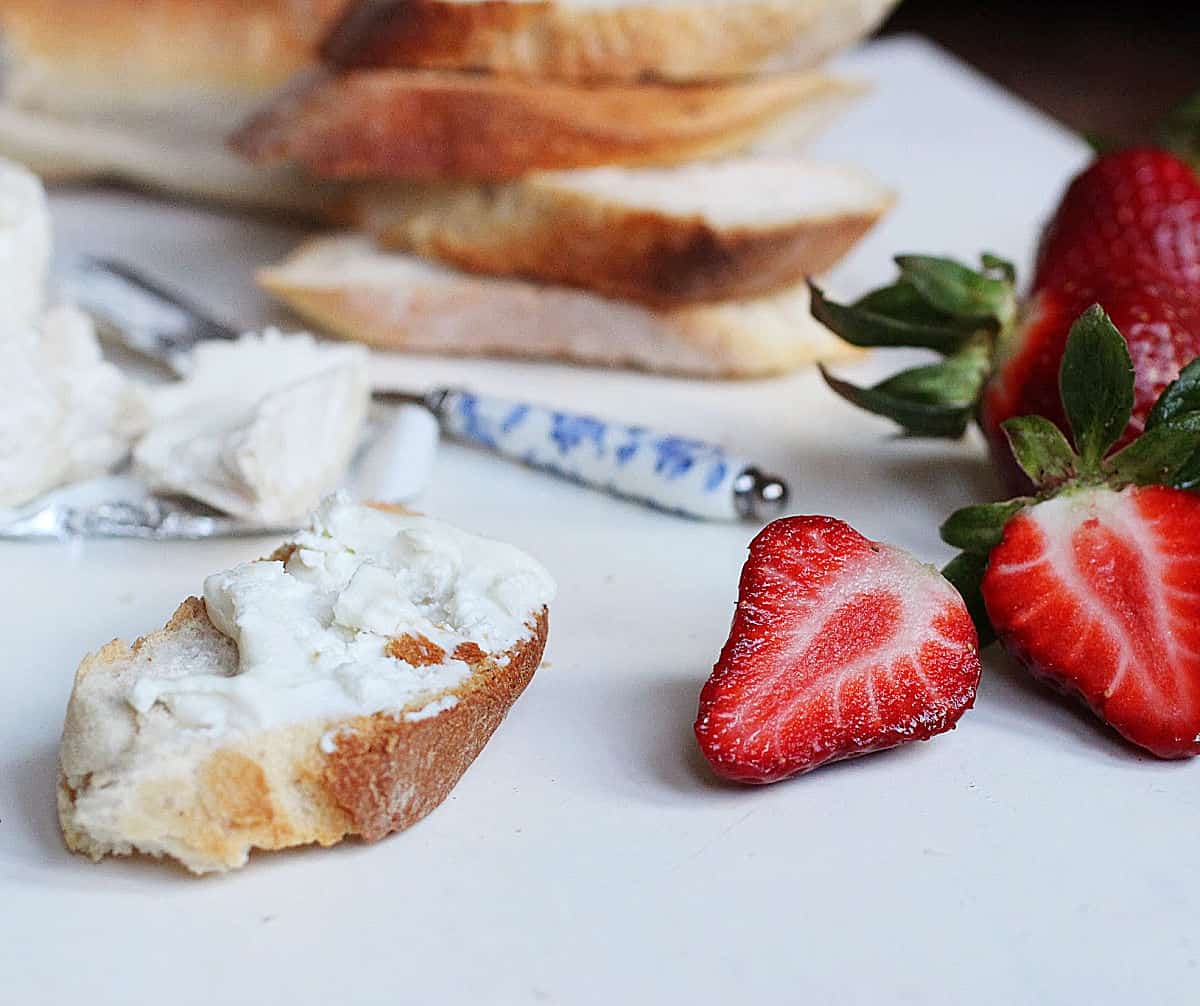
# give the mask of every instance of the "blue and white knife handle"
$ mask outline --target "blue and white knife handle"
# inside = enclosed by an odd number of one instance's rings
[[[718,446],[641,427],[612,423],[598,418],[455,389],[438,389],[425,398],[427,406],[436,414],[446,435],[608,492],[696,518],[715,520],[757,519],[768,520],[782,512],[787,500],[787,488],[780,479],[767,475],[743,459],[731,456]]]

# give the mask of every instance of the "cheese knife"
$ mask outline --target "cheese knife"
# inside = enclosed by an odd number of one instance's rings
[[[419,405],[433,414],[445,436],[614,495],[674,513],[706,520],[768,520],[783,512],[789,498],[786,483],[750,462],[706,441],[547,406],[442,386],[425,392],[378,389],[372,393],[376,401]],[[94,318],[105,336],[180,373],[190,350],[205,340],[238,338],[239,332],[171,289],[122,262],[96,257],[79,257],[60,274],[60,290]]]

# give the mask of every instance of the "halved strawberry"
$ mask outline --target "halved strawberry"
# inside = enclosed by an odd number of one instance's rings
[[[1200,485],[1200,360],[1191,362],[1148,412],[1145,433],[1114,455],[1108,453],[1125,432],[1135,400],[1134,369],[1124,340],[1098,305],[1090,309],[1073,325],[1061,360],[1061,410],[1074,436],[1074,450],[1057,427],[1039,415],[1011,419],[1002,424],[1019,464],[1039,490],[1038,496],[960,509],[942,527],[942,538],[966,551],[945,571],[967,598],[977,598],[981,635],[993,629],[1007,650],[1035,674],[1083,698],[1096,714],[1129,740],[1163,758],[1200,754],[1200,497],[1188,490]]]
[[[701,749],[718,774],[741,782],[768,783],[835,761],[930,737],[950,729],[973,703],[980,674],[977,633],[959,594],[938,572],[899,548],[868,540],[844,522],[821,516],[796,516],[773,521],[754,539],[742,575],[730,636],[702,693],[695,730]]]
[[[988,613],[1006,648],[1034,673],[1081,696],[1098,716],[1134,743],[1164,758],[1200,754],[1200,496],[1163,486],[1129,487],[1121,491],[1089,487],[1025,508],[1007,523],[1001,542],[993,549],[980,587]]]

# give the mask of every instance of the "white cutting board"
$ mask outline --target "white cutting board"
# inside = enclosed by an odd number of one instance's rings
[[[207,573],[264,552],[265,543],[0,545],[0,740],[0,1000],[9,1003],[788,1003],[1178,1003],[1198,1001],[1200,764],[1163,764],[1133,752],[1083,714],[1041,693],[1003,656],[990,652],[977,706],[951,735],[758,790],[718,785],[705,769],[690,735],[698,691],[725,636],[750,526],[701,525],[653,513],[454,447],[442,449],[426,510],[525,547],[543,559],[560,581],[547,664],[452,797],[423,824],[380,843],[257,857],[241,874],[200,880],[146,861],[91,863],[64,851],[54,816],[55,747],[74,666],[87,649],[156,628]],[[714,384],[539,365],[380,358],[379,376],[415,386],[451,380],[719,439],[791,478],[798,511],[833,514],[935,562],[948,556],[935,528],[953,507],[997,493],[977,439],[959,445],[895,441],[888,426],[836,400],[812,373],[764,383]],[[922,249],[970,256],[985,247],[1027,263],[1040,221],[1087,154],[1081,142],[916,39],[879,43],[845,61],[879,87],[818,146],[819,155],[861,162],[900,190],[899,207],[832,279],[847,294],[887,279],[891,252]],[[270,313],[249,282],[249,269],[286,251],[296,232],[122,194],[62,193],[54,201],[61,250],[113,251],[174,281],[233,317],[257,324]]]

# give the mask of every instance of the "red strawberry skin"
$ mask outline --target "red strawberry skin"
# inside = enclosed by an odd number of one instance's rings
[[[1120,445],[1138,435],[1157,396],[1185,365],[1200,354],[1200,180],[1187,164],[1162,150],[1141,148],[1103,156],[1073,181],[1043,235],[1032,290],[1021,324],[1003,349],[996,373],[983,394],[979,421],[998,457],[1009,458],[1000,424],[1013,416],[1044,415],[1066,430],[1058,393],[1059,366],[1070,326],[1087,307],[1100,302],[1127,340],[1135,368],[1135,410]]]
[[[1006,525],[1002,541],[993,550],[981,585],[987,612],[1006,649],[1036,674],[1083,699],[1099,717],[1132,742],[1165,759],[1200,754],[1200,496],[1162,486],[1129,487],[1119,492],[1101,488],[1072,491],[1023,510]]]
[[[1164,150],[1144,146],[1101,156],[1071,183],[1041,238],[1033,288],[1088,288],[1096,279],[1162,279],[1195,292],[1200,285],[1200,180],[1190,165]]]
[[[742,576],[730,636],[702,693],[694,731],[704,754],[718,775],[744,783],[769,783],[839,760],[934,736],[951,728],[973,703],[980,674],[977,634],[958,592],[934,570],[902,550],[868,540],[844,522],[821,516],[797,516],[774,521],[753,540]]]

